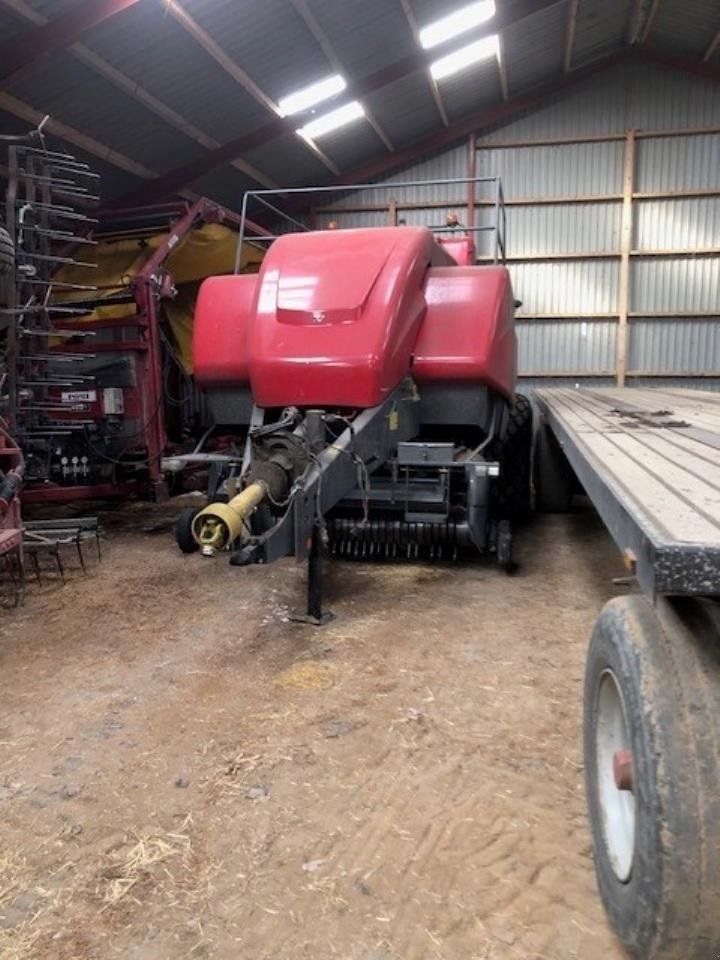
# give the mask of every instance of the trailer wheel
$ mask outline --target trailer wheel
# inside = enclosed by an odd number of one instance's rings
[[[177,543],[181,551],[186,554],[190,554],[195,552],[199,549],[199,545],[193,536],[192,529],[192,524],[197,512],[196,508],[186,508],[181,511],[176,522],[175,529],[175,535]]]
[[[587,795],[599,891],[612,925],[632,957],[642,960],[703,960],[720,954],[720,622],[720,605],[711,601],[660,601],[656,612],[642,596],[613,599],[604,608],[595,625],[588,655],[585,684],[584,747]]]
[[[564,513],[570,511],[574,481],[574,475],[565,455],[554,435],[546,424],[540,424],[535,438],[533,472],[536,510],[543,513]]]

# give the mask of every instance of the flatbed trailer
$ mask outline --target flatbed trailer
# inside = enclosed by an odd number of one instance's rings
[[[573,472],[608,528],[641,591],[609,601],[595,623],[588,654],[584,695],[584,760],[588,806],[599,889],[609,918],[630,954],[640,960],[699,960],[720,955],[720,394],[686,389],[585,388],[537,390],[535,398],[539,414],[536,453],[536,481],[538,504],[558,508],[567,499]]]

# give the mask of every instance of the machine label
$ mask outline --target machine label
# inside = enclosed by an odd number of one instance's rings
[[[96,401],[97,397],[97,392],[94,390],[90,390],[86,391],[62,391],[61,396],[62,402],[67,403],[91,403]]]

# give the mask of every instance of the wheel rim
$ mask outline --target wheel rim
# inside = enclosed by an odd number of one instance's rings
[[[632,773],[626,778],[629,782],[618,781],[618,761],[631,757],[630,750],[630,741],[622,692],[614,674],[610,669],[605,669],[600,678],[596,703],[596,749],[598,798],[605,846],[610,863],[617,879],[624,883],[629,881],[632,872],[635,838],[636,805],[632,785]]]

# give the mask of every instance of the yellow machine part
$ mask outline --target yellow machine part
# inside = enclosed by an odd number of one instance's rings
[[[264,483],[257,481],[249,485],[227,503],[219,502],[209,504],[194,517],[192,528],[194,537],[205,554],[211,555],[243,536],[247,539],[248,531],[247,519],[267,495],[267,489]]]
[[[184,240],[169,256],[162,267],[170,273],[178,290],[177,298],[163,302],[167,321],[174,340],[177,354],[188,374],[192,373],[192,333],[195,304],[199,283],[207,277],[231,273],[234,269],[238,233],[220,224],[206,223],[190,232]],[[121,294],[168,235],[164,233],[147,238],[99,242],[98,246],[83,248],[82,260],[98,265],[94,268],[69,266],[58,272],[57,280],[61,282],[94,285],[97,291],[69,291],[66,296],[76,302],[92,302],[95,306],[93,312],[82,319],[88,322],[131,315],[137,311],[135,305],[126,303],[102,305],[101,301]],[[242,253],[241,273],[257,273],[263,254],[262,250],[245,242]]]

